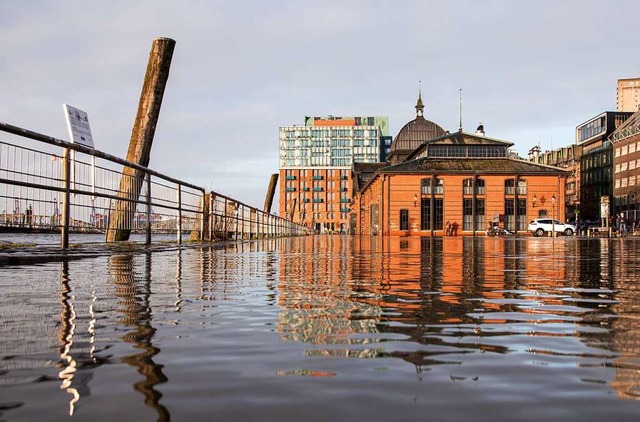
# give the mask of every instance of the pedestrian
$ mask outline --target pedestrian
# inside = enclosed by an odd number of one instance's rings
[[[621,213],[618,219],[618,227],[621,238],[622,237],[626,236],[626,219],[624,215],[624,214]]]
[[[30,205],[29,205],[26,211],[26,217],[29,228],[32,228],[33,214],[32,206]]]

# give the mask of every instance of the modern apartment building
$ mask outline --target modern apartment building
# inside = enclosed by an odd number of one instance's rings
[[[582,153],[580,165],[580,219],[585,220],[598,220],[604,216],[600,215],[601,208],[600,203],[603,197],[611,197],[613,193],[613,154],[611,143],[607,141],[609,136],[629,118],[633,113],[608,111],[598,115],[577,126],[576,131],[576,144],[582,146]]]
[[[279,134],[280,161],[279,165],[280,179],[279,211],[281,216],[310,227],[321,233],[349,231],[349,204],[352,197],[351,168],[354,163],[379,163],[386,157],[385,151],[390,145],[387,117],[346,117],[328,116],[326,117],[306,117],[304,126],[292,126],[280,127]]]
[[[638,78],[619,79],[617,82],[617,111],[634,112],[640,110],[640,77]]]
[[[613,205],[613,210],[615,214],[623,213],[629,221],[637,221],[640,217],[640,140],[640,110],[626,120],[610,137],[613,147],[614,184],[613,191],[614,200]]]

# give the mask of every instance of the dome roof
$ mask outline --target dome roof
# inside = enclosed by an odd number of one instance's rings
[[[425,119],[423,116],[424,105],[420,93],[416,106],[416,118],[403,126],[393,141],[390,148],[390,154],[402,152],[411,152],[418,148],[423,142],[446,135],[446,131],[435,123]]]
[[[392,143],[391,147],[391,151],[408,150],[412,151],[419,147],[423,142],[443,136],[447,133],[445,130],[435,123],[425,119],[423,116],[417,116],[415,120],[408,122],[400,131]]]

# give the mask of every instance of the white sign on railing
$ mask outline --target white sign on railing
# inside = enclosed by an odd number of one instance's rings
[[[87,113],[83,111],[66,104],[63,104],[63,108],[65,112],[66,120],[70,138],[70,142],[80,144],[94,149],[94,145]]]
[[[70,142],[79,144],[95,149],[87,113],[81,110],[67,104],[63,104],[70,140]],[[72,151],[71,160],[74,163],[71,168],[71,178],[73,189],[75,189],[75,151]],[[92,173],[92,192],[95,192],[95,156],[91,156],[92,164],[91,175]]]

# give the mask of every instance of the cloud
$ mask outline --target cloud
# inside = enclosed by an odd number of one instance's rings
[[[192,1],[183,4],[165,0],[147,1],[38,1],[0,2],[0,120],[66,139],[61,103],[69,103],[88,112],[97,146],[105,152],[125,157],[152,41],[159,36],[177,40],[150,163],[155,170],[192,183],[213,184],[215,188],[246,203],[262,206],[270,174],[277,172],[278,127],[302,123],[305,115],[388,115],[392,135],[415,116],[418,80],[422,80],[425,116],[449,130],[458,129],[458,93],[463,88],[463,125],[470,132],[482,121],[489,135],[514,142],[518,151],[525,152],[539,141],[544,149],[573,143],[575,125],[615,106],[616,78],[640,76],[640,57],[633,55],[635,40],[625,22],[640,12],[640,5],[631,0],[617,2],[614,8],[601,1],[431,1]]]

